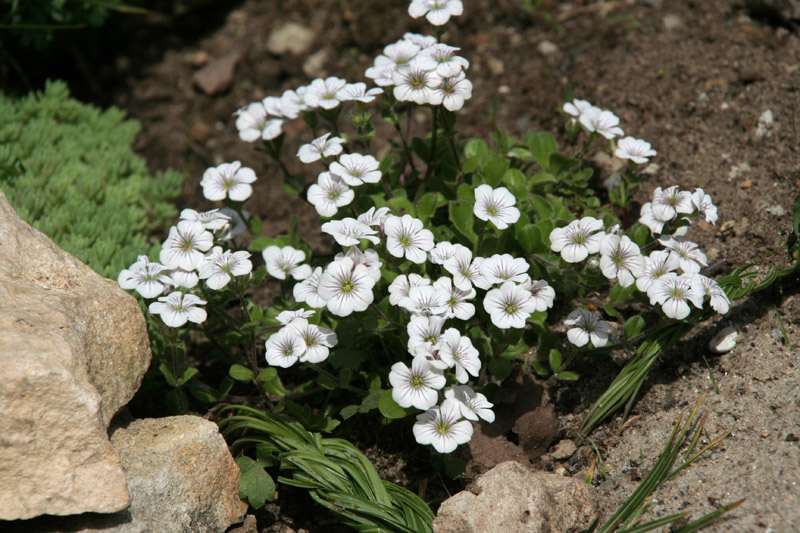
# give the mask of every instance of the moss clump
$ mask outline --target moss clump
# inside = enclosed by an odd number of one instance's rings
[[[130,149],[139,128],[137,121],[125,120],[123,111],[113,108],[103,111],[69,98],[69,90],[63,82],[49,82],[43,92],[31,94],[22,99],[12,99],[0,93],[0,187],[21,218],[49,236],[62,248],[80,259],[102,275],[115,279],[120,271],[134,262],[139,254],[150,254],[155,246],[147,236],[176,217],[177,211],[172,201],[179,195],[182,177],[174,171],[160,173],[154,178],[150,177],[143,160]]]

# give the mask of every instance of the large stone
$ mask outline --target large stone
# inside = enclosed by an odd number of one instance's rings
[[[434,523],[434,533],[478,533],[490,531],[501,531],[505,533],[566,533],[587,528],[598,512],[597,495],[591,486],[573,479],[545,472],[533,472],[516,462],[510,461],[497,466],[475,481],[475,492],[463,491],[443,502]]]
[[[19,219],[0,190],[0,369],[0,473],[0,519],[30,518],[42,514],[62,515],[89,512],[113,512],[128,507],[129,498],[119,457],[106,436],[110,419],[134,395],[151,360],[145,321],[135,299],[56,246],[50,239]]]
[[[238,497],[239,470],[216,424],[195,416],[178,416],[165,418],[136,420],[112,433],[111,441],[119,452],[125,471],[131,496],[130,516],[132,522],[107,530],[116,533],[137,533],[141,531],[156,531],[162,533],[196,533],[225,531],[230,525],[243,520],[249,506]]]

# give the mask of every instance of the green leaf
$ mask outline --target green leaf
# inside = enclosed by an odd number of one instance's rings
[[[639,314],[628,319],[624,327],[624,335],[626,339],[630,339],[642,332],[645,326],[645,320]]]
[[[532,224],[528,224],[518,229],[515,225],[515,237],[526,253],[531,254],[542,244],[542,237],[539,228]]]
[[[367,351],[350,349],[340,348],[333,351],[327,360],[336,370],[344,368],[354,370],[358,370],[367,356]]]
[[[579,379],[579,375],[577,373],[570,371],[565,371],[557,374],[556,377],[561,380],[568,381],[575,381]]]
[[[466,469],[466,463],[461,459],[453,458],[449,458],[445,464],[445,473],[449,479],[458,479],[465,473]]]
[[[464,201],[452,201],[449,206],[449,217],[455,228],[474,245],[477,243],[478,237],[473,228],[474,220],[473,205]]]
[[[524,148],[519,147],[515,147],[508,151],[507,157],[517,159],[524,161],[529,161],[533,158],[533,154],[528,150]]]
[[[557,144],[554,138],[549,133],[539,133],[532,136],[529,143],[529,147],[532,153],[534,158],[541,168],[546,171],[550,170],[550,155],[557,150]]]
[[[464,147],[464,153],[465,157],[470,158],[481,156],[485,156],[489,154],[489,150],[486,142],[479,138],[469,140]]]
[[[253,376],[253,372],[249,369],[239,364],[235,364],[230,367],[229,371],[229,375],[234,379],[240,381],[247,381],[252,380]]]
[[[492,188],[496,188],[499,184],[508,168],[509,164],[507,159],[502,157],[495,157],[488,160],[484,166],[483,171],[483,175],[487,184],[489,184]]]
[[[387,389],[382,391],[380,397],[378,405],[380,411],[386,418],[393,419],[398,419],[403,418],[407,415],[406,410],[397,404],[392,397],[392,391]]]
[[[411,144],[411,148],[414,153],[422,160],[427,162],[429,159],[429,149],[427,143],[418,137],[413,137]]]
[[[556,177],[551,174],[547,173],[538,173],[529,178],[529,183],[534,186],[538,185],[549,184],[553,184],[557,183]]]
[[[474,188],[468,184],[464,183],[459,185],[457,191],[457,199],[468,202],[474,205],[475,199]]]
[[[428,192],[421,197],[417,204],[416,212],[419,219],[425,224],[427,224],[428,220],[432,217],[438,207],[448,204],[446,198],[440,193]]]
[[[544,219],[551,218],[553,214],[553,208],[551,204],[544,198],[538,195],[530,195],[528,199],[534,207],[540,219]]]
[[[277,369],[273,367],[267,367],[269,368],[262,369],[259,373],[256,379],[261,382],[266,382],[270,381],[274,379],[278,376]]]
[[[513,365],[511,360],[499,357],[493,357],[488,364],[488,368],[492,375],[501,380],[509,376],[512,370]]]
[[[557,372],[561,369],[562,361],[562,356],[560,352],[555,349],[551,349],[549,355],[549,361],[550,367],[553,372]]]
[[[242,499],[248,501],[253,508],[258,509],[262,507],[267,501],[271,501],[275,495],[275,483],[269,474],[265,471],[263,467],[248,457],[242,457],[236,460],[242,472],[239,484],[239,494]],[[241,459],[248,459],[251,463],[246,463]]]
[[[387,205],[392,209],[400,213],[406,213],[416,217],[416,211],[411,201],[407,198],[403,189],[395,189],[393,192],[394,196],[387,200]]]
[[[263,316],[263,310],[259,305],[252,304],[250,307],[250,313],[251,323],[256,324],[260,324],[262,320]]]
[[[192,367],[187,367],[183,372],[182,376],[178,381],[178,385],[182,385],[188,382],[194,376],[199,373],[199,369]]]
[[[173,386],[177,386],[177,381],[166,362],[162,362],[159,366],[159,370],[165,378],[169,385]]]
[[[251,215],[247,220],[247,226],[252,235],[257,236],[261,235],[262,231],[262,226],[261,222],[257,216]]]
[[[343,420],[347,420],[359,412],[359,405],[349,405],[342,408],[339,413]]]
[[[368,394],[364,398],[358,410],[359,413],[366,413],[371,410],[378,408],[382,392],[380,388],[370,390]]]
[[[634,224],[634,226],[629,230],[628,234],[631,240],[639,246],[641,247],[645,246],[648,242],[650,238],[651,234],[650,229],[646,226],[638,224]]]
[[[524,173],[517,169],[513,168],[507,170],[504,175],[502,180],[504,184],[508,185],[511,189],[522,188],[527,189],[527,183],[528,179]]]

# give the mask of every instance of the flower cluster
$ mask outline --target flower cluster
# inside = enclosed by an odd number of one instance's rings
[[[573,116],[578,123],[589,133],[595,133],[609,140],[623,136],[624,132],[619,125],[620,120],[613,112],[599,108],[584,100],[576,99],[563,105],[563,111],[569,115]],[[619,158],[629,160],[636,164],[646,163],[649,159],[657,154],[646,141],[627,136],[620,140],[614,153]]]
[[[707,296],[711,308],[724,315],[729,309],[729,298],[716,282],[700,274],[701,268],[707,266],[707,259],[696,243],[686,240],[685,235],[693,217],[700,217],[713,224],[717,219],[717,209],[708,195],[700,188],[691,193],[673,185],[665,189],[655,188],[652,201],[642,205],[639,223],[649,228],[663,249],[652,251],[646,256],[628,236],[620,234],[618,226],[605,230],[601,220],[588,216],[551,231],[549,239],[552,251],[560,253],[563,260],[569,263],[579,263],[596,254],[600,255],[598,265],[603,275],[610,280],[615,280],[623,287],[635,286],[639,291],[646,293],[652,305],[660,305],[665,316],[679,320],[687,317],[691,311],[689,304],[701,309]],[[568,316],[565,324],[572,327],[568,332],[568,339],[577,346],[591,345],[597,347],[605,346],[614,330],[594,312],[586,310],[576,310]],[[609,111],[603,111],[582,99],[564,104],[564,112],[577,118],[586,130],[610,139],[624,132],[618,127],[619,119]],[[647,143],[628,137],[620,141],[616,156],[641,164],[655,154]]]
[[[399,101],[414,102],[420,105],[441,105],[451,111],[459,110],[472,95],[472,84],[465,76],[470,62],[457,54],[459,48],[440,43],[433,37],[407,33],[404,38],[385,47],[382,54],[377,56],[372,67],[367,69],[366,76],[382,87],[393,87],[392,94]],[[440,2],[432,3],[433,7],[428,13],[429,20],[432,13],[441,13],[446,11],[446,4],[453,6],[455,2]]]
[[[201,279],[205,281],[206,287],[212,290],[222,290],[237,276],[249,276],[252,270],[249,252],[225,250],[220,246],[214,246],[217,242],[222,243],[231,237],[232,211],[225,212],[217,209],[201,213],[191,209],[181,211],[181,221],[171,228],[159,256],[159,262],[152,262],[145,256],[140,256],[136,262],[119,274],[118,281],[121,288],[135,291],[148,300],[158,297],[158,301],[151,303],[149,309],[152,314],[159,315],[166,326],[174,328],[181,327],[188,321],[200,324],[207,318],[206,313],[201,307],[206,301],[186,291],[196,287]]]

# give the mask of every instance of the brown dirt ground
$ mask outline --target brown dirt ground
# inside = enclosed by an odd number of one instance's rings
[[[449,26],[443,41],[460,47],[469,61],[474,97],[460,114],[459,128],[467,137],[491,131],[490,110],[496,102],[495,124],[510,132],[547,131],[563,136],[563,120],[556,111],[569,93],[619,114],[626,133],[650,141],[658,152],[637,201],[644,202],[656,186],[702,187],[720,208],[717,226],[699,225],[691,230],[720,274],[745,263],[784,264],[783,240],[791,225],[791,203],[800,190],[800,41],[791,24],[761,20],[736,1],[593,0],[545,1],[546,10],[530,14],[515,0],[465,1],[466,13]],[[154,170],[172,167],[187,175],[181,207],[208,208],[197,186],[205,167],[238,159],[261,176],[248,209],[261,217],[268,235],[284,232],[291,214],[300,216],[301,235],[316,247],[326,246],[318,234],[318,216],[304,200],[282,194],[278,169],[237,138],[232,112],[248,103],[308,83],[312,77],[334,75],[357,81],[382,47],[408,31],[426,31],[425,25],[406,16],[407,1],[382,2],[309,0],[239,2],[227,13],[217,9],[181,28],[187,14],[169,10],[136,22],[139,41],[95,73],[94,88],[143,123],[136,147]],[[616,508],[655,459],[681,409],[708,393],[704,403],[709,437],[732,431],[724,444],[657,493],[650,517],[688,509],[698,516],[722,504],[746,497],[745,503],[709,531],[792,531],[800,521],[800,391],[796,345],[800,347],[800,286],[795,278],[737,304],[727,316],[697,331],[664,356],[647,383],[627,424],[616,420],[596,430],[609,480],[600,485],[605,517]],[[582,412],[610,381],[619,362],[600,364],[600,377],[550,389],[564,436],[579,421]],[[203,53],[212,60],[233,52],[241,55],[231,89],[213,97],[194,88],[192,78]],[[271,32],[289,22],[299,22],[315,31],[310,49],[299,55],[274,56],[264,46]],[[593,454],[583,447],[568,461],[537,460],[534,464],[582,479]],[[712,356],[706,348],[708,340],[727,324],[739,329],[737,348],[723,356]],[[299,121],[287,127],[286,154],[309,140]],[[759,132],[759,118],[769,110],[775,119],[771,126]],[[708,373],[712,373],[721,392],[715,395]],[[268,529],[276,532],[288,524],[279,520]],[[300,173],[300,162],[289,165]]]

